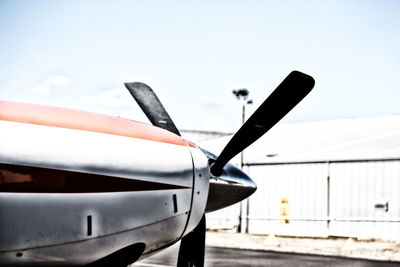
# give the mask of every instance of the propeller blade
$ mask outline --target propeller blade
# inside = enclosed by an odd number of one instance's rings
[[[312,89],[315,83],[314,79],[310,76],[298,71],[293,71],[282,82],[243,125],[236,133],[229,142],[211,167],[211,173],[216,176],[222,175],[222,170],[226,163],[258,139],[268,131],[304,98]]]
[[[206,224],[206,219],[204,214],[200,222],[193,231],[188,234],[182,238],[180,246],[178,258],[177,267],[204,267],[205,242]]]
[[[125,83],[126,88],[127,88],[140,107],[153,125],[164,129],[176,134],[180,136],[180,132],[175,125],[155,93],[150,87],[143,83],[137,82],[131,83]]]

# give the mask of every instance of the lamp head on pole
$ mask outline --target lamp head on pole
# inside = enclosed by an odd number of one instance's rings
[[[243,99],[246,100],[249,94],[249,91],[245,88],[239,88],[241,89],[237,89],[232,91],[235,96],[239,99]]]

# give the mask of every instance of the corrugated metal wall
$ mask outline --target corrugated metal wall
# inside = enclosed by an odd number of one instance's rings
[[[248,165],[246,171],[258,185],[258,190],[249,200],[244,202],[242,216],[243,228],[254,234],[266,234],[273,233],[278,235],[323,237],[328,236],[335,236],[354,237],[366,239],[375,238],[390,240],[400,240],[400,159],[393,159],[389,160],[354,160],[350,161],[289,163],[256,165]],[[238,222],[239,214],[237,206],[229,210],[217,212],[208,215],[208,219],[213,227],[213,219],[218,218],[225,221]]]
[[[322,217],[326,216],[327,209],[326,202],[327,195],[326,184],[327,164],[293,164],[287,165],[251,166],[248,171],[249,175],[254,179],[258,187],[257,191],[249,200],[249,224],[248,229],[250,233],[262,233],[264,234],[273,233],[281,235],[298,235],[299,231],[304,236],[320,236],[326,235],[326,222],[322,221],[305,221],[301,219],[316,217]],[[288,217],[294,218],[287,221],[280,220],[281,210],[285,204],[281,200],[287,200],[286,208]]]
[[[331,215],[334,219],[330,225],[330,231],[331,235],[344,236],[353,236],[363,238],[379,238],[391,240],[400,240],[400,161],[376,161],[374,162],[354,162],[332,163],[330,167],[331,187]]]

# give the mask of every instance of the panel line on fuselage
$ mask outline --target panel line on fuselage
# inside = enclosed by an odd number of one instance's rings
[[[53,169],[0,163],[0,192],[25,193],[92,193],[115,192],[149,191],[158,190],[185,189],[191,188],[185,186],[126,178],[116,177],[97,174],[70,171]]]

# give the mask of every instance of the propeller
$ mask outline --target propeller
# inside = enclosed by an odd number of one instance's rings
[[[298,71],[292,71],[281,83],[234,135],[211,167],[211,173],[215,176],[221,176],[224,166],[234,157],[258,139],[274,126],[279,121],[305,97],[312,89],[315,83],[314,79],[310,76]]]
[[[180,133],[160,101],[152,89],[144,83],[136,82],[131,83],[125,83],[125,85],[140,107],[153,125],[167,130],[180,136]],[[203,214],[199,224],[189,233],[182,238],[179,252],[177,266],[180,267],[193,267],[195,266],[200,267],[204,266],[205,239],[206,223],[205,214]]]
[[[234,204],[251,195],[256,189],[255,183],[243,172],[231,164],[227,164],[231,159],[258,139],[269,130],[303,99],[312,89],[315,83],[312,77],[298,71],[292,71],[244,124],[232,138],[218,157],[206,150],[202,149],[205,154],[211,161],[210,171],[213,176],[210,180],[210,184],[206,208],[206,212],[213,211]],[[158,98],[151,88],[143,83],[136,82],[134,83],[125,83],[126,87],[130,92],[153,125],[157,126],[179,135],[181,135]],[[202,267],[204,263],[206,220],[204,214],[198,225],[194,229],[194,230],[182,238],[179,253],[177,267]]]
[[[157,96],[151,88],[147,85],[143,83],[137,82],[130,83],[125,83],[126,88],[127,88],[140,107],[153,125],[164,129],[181,136],[179,131],[168,114],[166,110]]]
[[[180,246],[178,258],[177,267],[193,267],[191,266],[202,267],[204,264],[205,243],[206,223],[206,219],[204,214],[200,222],[194,229],[194,230],[182,238]]]

